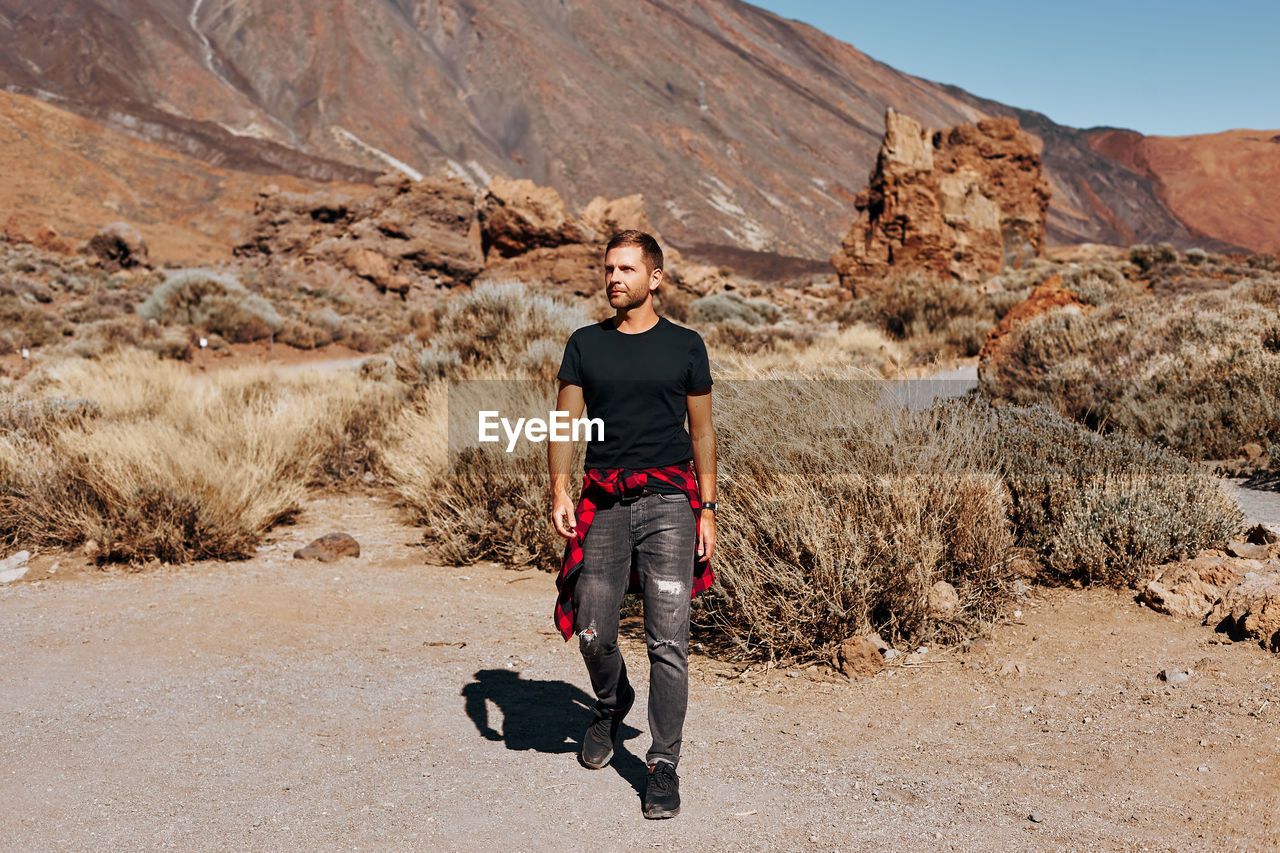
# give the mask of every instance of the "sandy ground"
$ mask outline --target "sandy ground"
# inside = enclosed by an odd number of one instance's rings
[[[647,739],[643,700],[628,719],[625,745],[603,771],[586,771],[574,758],[588,718],[589,687],[576,647],[562,642],[551,623],[552,576],[485,565],[452,570],[428,565],[388,498],[360,495],[318,497],[251,560],[130,573],[93,571],[72,555],[38,554],[26,579],[0,589],[0,848],[16,850],[180,849],[505,850],[591,849],[758,850],[1268,850],[1280,845],[1280,658],[1248,644],[1225,645],[1207,628],[1153,613],[1119,592],[1038,590],[984,648],[970,652],[931,650],[869,680],[832,682],[824,672],[740,669],[700,656],[695,661],[681,774],[684,812],[673,821],[645,822],[638,809]],[[291,560],[292,549],[333,528],[359,537],[363,556],[326,565]],[[645,684],[645,649],[633,626],[623,646],[634,680]],[[1187,685],[1170,688],[1156,677],[1167,666],[1194,671]]]

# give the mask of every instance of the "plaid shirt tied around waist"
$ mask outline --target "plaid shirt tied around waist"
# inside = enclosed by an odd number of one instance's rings
[[[558,594],[553,616],[556,625],[566,642],[574,635],[576,605],[574,595],[577,577],[584,561],[583,542],[599,506],[611,500],[639,497],[651,478],[677,487],[687,496],[696,519],[696,531],[700,532],[701,516],[701,503],[694,469],[689,462],[670,466],[635,470],[625,469],[587,469],[580,498],[575,509],[576,521],[575,535],[567,541],[561,569],[556,582]],[[711,587],[715,581],[709,558],[698,559],[695,549],[691,599]],[[638,575],[633,567],[627,592],[633,593],[642,591]]]

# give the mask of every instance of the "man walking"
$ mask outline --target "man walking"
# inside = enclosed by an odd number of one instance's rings
[[[626,230],[612,237],[605,251],[605,288],[615,317],[575,331],[565,346],[556,408],[576,420],[586,411],[604,422],[604,439],[588,443],[582,493],[576,508],[567,491],[573,444],[550,441],[548,450],[555,530],[567,540],[554,619],[566,640],[576,634],[597,700],[594,720],[583,737],[580,759],[590,769],[604,768],[613,755],[617,733],[635,698],[617,642],[620,606],[626,591],[643,592],[645,633],[650,665],[649,722],[652,744],[646,759],[649,771],[643,807],[645,818],[674,818],[680,807],[677,773],[688,694],[688,647],[690,600],[714,582],[709,562],[715,547],[716,452],[711,413],[711,378],[706,349],[698,334],[657,315],[652,300],[663,279],[663,253],[652,235]]]

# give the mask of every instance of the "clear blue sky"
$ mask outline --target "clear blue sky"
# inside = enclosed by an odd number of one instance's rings
[[[1175,0],[1078,0],[1052,3],[1005,0],[908,0],[897,4],[859,0],[749,0],[781,16],[804,21],[903,72],[963,88],[977,95],[1042,113],[1058,123],[1075,127],[1110,125],[1163,136],[1208,133],[1237,128],[1280,130],[1280,0],[1222,0],[1216,3]]]

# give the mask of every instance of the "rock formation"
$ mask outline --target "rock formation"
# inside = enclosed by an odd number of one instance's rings
[[[1050,189],[1031,141],[1013,118],[993,118],[940,131],[925,130],[917,121],[888,109],[885,116],[886,132],[868,187],[854,199],[859,216],[832,260],[843,284],[859,295],[875,288],[877,279],[892,269],[919,270],[933,275],[970,281],[998,273],[1005,266],[1017,267],[1043,251]]]
[[[294,193],[268,189],[259,194],[252,226],[235,252],[243,257],[283,263],[322,264],[350,282],[367,282],[382,292],[408,297],[411,290],[432,291],[487,281],[517,280],[532,284],[539,283],[565,295],[597,297],[601,286],[603,245],[614,231],[633,228],[652,231],[641,195],[593,200],[575,217],[554,187],[540,187],[527,180],[493,179],[481,196],[458,178],[443,175],[414,180],[396,174],[379,177],[373,192],[363,197],[336,192]],[[678,281],[679,255],[673,250],[668,252],[668,275]],[[707,269],[687,264],[689,273],[707,277]]]
[[[455,178],[441,176],[415,181],[397,175],[379,178],[375,191],[363,199],[329,192],[303,194],[267,190],[259,195],[253,226],[235,253],[242,256],[302,257],[341,266],[385,292],[392,291],[405,295],[415,281],[444,288],[471,282],[483,267],[475,194],[467,184]]]

